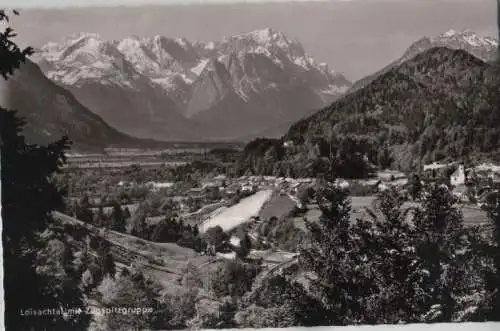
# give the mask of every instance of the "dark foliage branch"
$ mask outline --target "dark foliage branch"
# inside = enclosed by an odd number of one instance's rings
[[[22,49],[19,48],[17,44],[13,41],[11,39],[16,37],[17,35],[11,27],[6,27],[3,32],[0,32],[0,63],[2,64],[0,67],[0,73],[5,80],[8,76],[13,75],[15,69],[18,69],[22,63],[26,62],[26,57],[33,54],[34,52],[33,48],[29,47]],[[5,9],[0,9],[0,22],[4,21],[8,23],[10,21],[8,13]],[[13,14],[16,15],[20,15],[14,9]]]

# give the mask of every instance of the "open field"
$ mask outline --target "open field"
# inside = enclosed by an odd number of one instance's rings
[[[469,225],[479,225],[487,222],[487,213],[475,205],[462,203],[464,204],[457,205],[457,207],[463,214],[465,223]],[[374,202],[376,198],[375,196],[369,196],[365,197],[351,197],[352,204],[353,214],[357,216],[365,215],[366,214],[364,210],[366,208],[372,208]],[[405,202],[402,208],[405,209],[413,207],[417,207],[421,204],[417,202]]]
[[[283,196],[275,195],[268,200],[263,206],[258,215],[261,219],[266,220],[274,216],[279,219],[289,215],[295,207],[295,202],[291,200],[288,196]],[[351,198],[351,206],[352,210],[351,219],[354,221],[359,218],[369,217],[366,208],[373,210],[374,206],[375,196],[355,196]],[[488,223],[486,212],[473,205],[465,204],[457,206],[464,216],[464,220],[467,225],[482,225]],[[241,220],[234,222],[239,224],[243,218],[247,219],[255,215],[248,216],[246,212],[241,213],[240,209],[244,206],[239,204],[229,208],[223,209],[219,214],[213,217],[210,221],[211,226],[215,226],[216,222],[224,222],[223,219]],[[294,223],[295,227],[305,230],[305,224],[303,220],[304,217],[311,221],[317,221],[322,214],[317,205],[308,205],[308,211],[303,215],[294,218]],[[418,207],[420,203],[412,202],[407,202],[403,204],[403,209]],[[208,219],[204,224],[208,224]],[[235,226],[231,226],[233,229]]]
[[[489,223],[488,218],[486,212],[482,210],[477,207],[473,206],[462,205],[462,206],[458,208],[461,210],[464,216],[464,221],[466,224],[473,225],[481,225]]]
[[[66,154],[67,160],[67,164],[63,167],[92,168],[117,168],[128,167],[132,165],[138,165],[144,167],[164,166],[171,167],[184,165],[195,160],[207,160],[210,156],[210,151],[214,148],[229,148],[236,151],[242,148],[238,145],[224,144],[206,145],[206,146],[194,144],[195,145],[180,146],[167,149],[154,149],[150,150],[132,149],[108,149],[106,152],[98,154],[88,154],[70,153]]]
[[[107,154],[77,155],[68,155],[66,167],[74,167],[86,169],[103,168],[118,168],[129,167],[133,165],[138,165],[144,167],[149,167],[168,166],[173,167],[183,165],[190,161],[189,157],[200,156],[200,152],[194,152],[190,155],[188,151],[177,151],[173,150],[167,157],[163,152],[147,151],[135,153],[131,152],[115,153],[111,155]]]
[[[317,207],[313,206],[308,206],[309,210],[306,212],[304,216],[295,217],[294,216],[293,222],[294,226],[299,229],[306,231],[306,225],[305,227],[304,217],[308,220],[311,221],[317,221],[321,215],[321,212]]]
[[[84,160],[69,160],[67,164],[63,167],[74,167],[83,169],[106,168],[124,168],[129,167],[133,165],[137,165],[143,167],[156,167],[160,166],[171,167],[175,167],[184,165],[188,163],[187,161],[178,161],[176,162],[172,161],[168,162],[155,160],[139,160],[135,159],[129,160],[117,160],[113,161],[107,159],[102,161]]]
[[[218,202],[206,205],[202,207],[198,210],[194,212],[182,214],[181,216],[184,220],[184,224],[188,224],[193,226],[198,224],[203,221],[211,217],[215,217],[218,214],[227,209],[226,204],[227,206],[227,201],[223,200]]]
[[[270,218],[274,216],[280,219],[289,215],[295,207],[296,203],[287,195],[280,195],[272,198],[269,202],[265,204],[261,211],[259,215],[260,218],[268,220]]]
[[[258,216],[265,203],[272,197],[273,191],[271,190],[263,190],[243,199],[237,204],[224,210],[220,213],[202,223],[199,228],[201,233],[211,227],[220,226],[225,231],[231,230],[253,217]]]

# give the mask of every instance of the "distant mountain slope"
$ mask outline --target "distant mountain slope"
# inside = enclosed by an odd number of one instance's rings
[[[0,79],[0,106],[9,109],[18,110],[19,115],[25,118],[27,122],[24,133],[29,141],[33,143],[47,143],[58,139],[64,135],[68,135],[73,142],[75,149],[101,149],[111,144],[140,144],[140,141],[119,132],[109,126],[99,117],[80,104],[71,93],[55,84],[44,75],[37,65],[28,60],[19,70],[15,71],[13,76],[7,81]]]
[[[298,87],[290,87],[279,91],[270,90],[263,92],[253,98],[252,102],[246,102],[233,93],[227,95],[216,104],[206,111],[198,113],[194,118],[200,122],[204,123],[210,129],[214,131],[220,128],[220,132],[219,137],[225,139],[249,137],[256,137],[263,133],[271,133],[268,129],[274,129],[273,135],[282,135],[289,127],[281,124],[293,122],[303,117],[304,113],[313,109],[320,109],[325,106],[321,99],[315,94],[309,90]],[[265,127],[262,123],[266,123]]]
[[[282,171],[277,163],[286,164],[295,171],[307,176],[315,175],[306,167],[311,161],[328,156],[330,150],[341,150],[340,157],[349,158],[358,152],[366,155],[372,163],[377,164],[382,159],[392,158],[392,165],[403,170],[416,170],[422,164],[447,158],[456,159],[462,158],[498,157],[500,133],[500,116],[499,75],[496,67],[490,65],[462,50],[454,50],[438,46],[425,51],[383,74],[364,87],[346,96],[311,116],[292,125],[287,134],[278,141],[264,141],[246,146],[247,154],[252,156],[252,163],[262,165],[271,162],[273,171]],[[349,145],[334,143],[344,136]],[[290,148],[281,147],[285,141]],[[259,161],[254,160],[257,153]]]
[[[183,38],[173,39],[161,36],[147,37],[130,37],[115,41],[106,41],[94,34],[79,34],[70,36],[57,43],[49,43],[41,48],[37,61],[49,78],[69,89],[85,105],[113,126],[127,133],[142,137],[173,140],[184,139],[234,139],[252,135],[280,125],[282,121],[295,121],[311,110],[323,107],[338,97],[352,85],[344,76],[329,69],[326,64],[317,63],[303,48],[298,41],[290,39],[282,33],[271,29],[264,29],[226,38],[219,42],[191,42]]]
[[[322,109],[317,107],[316,109],[312,109],[304,115],[299,118],[295,119],[291,119],[286,121],[282,121],[277,125],[269,128],[263,131],[250,135],[240,138],[244,142],[248,142],[256,138],[263,138],[278,139],[284,135],[288,131],[290,127],[298,121],[308,117],[318,111],[317,109]]]
[[[411,45],[405,52],[402,57],[375,73],[359,80],[349,89],[348,93],[351,93],[365,86],[376,78],[415,56],[424,51],[434,47],[445,47],[453,49],[460,49],[465,51],[486,62],[490,62],[496,60],[498,56],[498,49],[499,45],[497,40],[491,37],[485,37],[479,36],[475,33],[469,30],[458,31],[454,30],[450,30],[434,38],[424,37]]]
[[[82,104],[100,116],[109,124],[122,132],[142,138],[150,138],[162,140],[199,140],[200,127],[191,121],[184,118],[176,104],[161,87],[139,71],[129,60],[131,56],[125,56],[120,49],[133,45],[132,41],[118,44],[102,40],[97,34],[78,34],[67,38],[59,44],[52,43],[47,45],[37,54],[36,59],[48,77],[57,83],[71,91]],[[142,51],[139,46],[137,52]]]

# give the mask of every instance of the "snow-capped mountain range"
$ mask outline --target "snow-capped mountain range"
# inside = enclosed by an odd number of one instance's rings
[[[233,139],[255,135],[286,122],[297,120],[313,109],[318,109],[328,104],[343,94],[352,85],[344,76],[330,69],[326,64],[317,62],[307,53],[299,42],[273,29],[265,29],[229,37],[217,42],[191,42],[184,38],[173,39],[162,36],[144,37],[131,36],[120,40],[106,41],[97,34],[81,33],[69,36],[60,41],[47,44],[41,48],[34,59],[49,78],[72,92],[81,103],[99,115],[112,126],[126,133],[145,138],[166,139]]]
[[[413,43],[405,52],[402,57],[393,62],[381,70],[358,81],[352,86],[348,93],[353,92],[365,86],[379,76],[387,72],[392,68],[399,65],[424,51],[434,47],[446,47],[452,49],[459,49],[464,50],[485,62],[491,62],[497,60],[499,49],[499,43],[497,39],[487,36],[481,36],[470,30],[456,30],[452,29],[434,37],[424,37]]]

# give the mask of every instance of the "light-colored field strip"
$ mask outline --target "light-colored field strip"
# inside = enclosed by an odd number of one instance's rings
[[[258,216],[265,203],[272,197],[273,191],[271,190],[262,190],[249,197],[244,198],[237,204],[224,210],[220,213],[213,217],[208,219],[199,226],[200,232],[204,232],[211,227],[220,226],[225,231],[229,231],[242,224],[248,221],[254,216]]]

